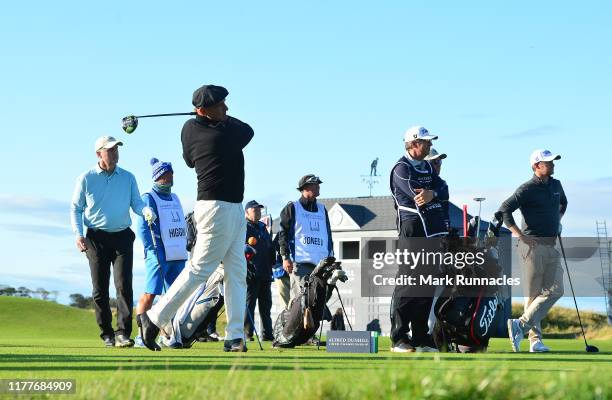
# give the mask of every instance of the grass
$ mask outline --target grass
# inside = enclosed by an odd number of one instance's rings
[[[493,339],[488,354],[414,354],[402,355],[390,353],[388,339],[382,338],[380,354],[340,355],[309,347],[281,351],[270,349],[266,342],[264,351],[259,351],[255,343],[250,343],[249,352],[242,354],[224,354],[219,343],[202,343],[189,350],[166,350],[156,353],[143,349],[106,349],[101,346],[92,312],[35,300],[0,297],[0,315],[4,324],[0,334],[0,378],[72,378],[77,380],[77,394],[67,398],[97,399],[184,398],[246,399],[258,398],[277,399],[434,398],[465,399],[605,399],[610,397],[612,369],[612,340],[592,340],[602,351],[598,354],[585,353],[583,342],[573,339],[552,339],[546,341],[556,352],[548,354],[510,353],[508,339]],[[21,394],[18,399],[29,398]]]

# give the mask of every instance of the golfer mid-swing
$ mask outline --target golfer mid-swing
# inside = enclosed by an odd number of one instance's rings
[[[255,134],[249,125],[226,115],[228,109],[224,101],[229,92],[221,86],[205,85],[194,92],[192,102],[197,114],[196,118],[188,120],[183,127],[181,135],[184,159],[188,167],[195,168],[198,180],[198,193],[194,213],[197,229],[197,239],[190,262],[167,291],[150,310],[137,316],[141,336],[146,347],[153,351],[161,348],[154,342],[160,328],[167,334],[172,332],[172,319],[179,308],[200,284],[204,283],[222,261],[224,265],[225,303],[228,322],[225,336],[224,351],[241,352],[247,350],[243,338],[246,297],[246,262],[244,254],[244,241],[246,233],[246,225],[242,203],[244,190],[244,163],[243,150]]]

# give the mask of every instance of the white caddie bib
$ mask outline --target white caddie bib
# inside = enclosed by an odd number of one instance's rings
[[[177,196],[172,193],[172,201],[164,200],[157,195],[154,190],[148,193],[153,197],[157,207],[159,224],[162,242],[164,249],[167,261],[188,260],[188,253],[186,248],[187,242],[187,229],[183,211],[181,204]]]
[[[295,236],[295,262],[300,263],[305,263],[318,264],[320,260],[329,255],[328,243],[329,241],[325,213],[325,208],[323,204],[317,203],[318,212],[310,212],[305,210],[299,201],[294,202],[295,214],[295,224],[294,228]]]

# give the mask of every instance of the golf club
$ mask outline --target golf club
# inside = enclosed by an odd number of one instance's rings
[[[246,313],[249,319],[256,337],[261,351],[263,351],[263,347],[262,347],[260,339],[255,325],[253,317],[250,312],[247,305],[246,309]]]
[[[187,113],[175,113],[157,114],[136,116],[132,115],[127,116],[122,119],[122,129],[128,134],[133,133],[136,129],[138,125],[138,118],[161,117],[170,116],[193,115],[197,114],[194,112],[189,112]]]
[[[337,286],[333,286],[336,290],[338,297],[339,300],[347,322],[349,326],[351,331],[353,331],[353,329],[348,316],[347,314],[341,298],[339,290]]]
[[[561,237],[561,235],[558,235],[559,242],[566,269],[571,290],[577,313],[582,334],[585,344],[586,348],[586,352],[593,353],[599,352],[599,350],[596,346],[590,345],[587,343],[585,334],[579,311],[570,275],[567,261]]]
[[[481,217],[481,210],[482,202],[487,199],[483,197],[477,197],[473,199],[473,200],[478,202],[479,204],[478,218],[477,222],[476,235],[476,243],[478,246],[480,233]]]

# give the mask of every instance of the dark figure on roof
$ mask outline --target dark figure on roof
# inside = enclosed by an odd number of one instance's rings
[[[371,165],[371,169],[370,176],[377,176],[377,171],[378,157],[372,161]]]

